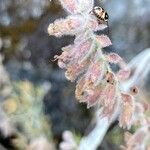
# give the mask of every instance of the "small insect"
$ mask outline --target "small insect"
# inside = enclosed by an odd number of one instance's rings
[[[99,24],[102,20],[103,21],[107,23],[109,18],[108,14],[102,7],[96,6],[95,6],[92,11],[92,13],[97,17]]]

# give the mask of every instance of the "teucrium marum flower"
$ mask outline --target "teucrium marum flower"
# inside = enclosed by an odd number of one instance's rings
[[[75,35],[74,43],[61,49],[64,50],[60,56],[55,56],[55,59],[58,59],[58,65],[62,68],[67,70],[65,74],[68,80],[77,81],[76,92],[75,90],[76,97],[79,102],[83,102],[87,103],[87,107],[96,106],[101,109],[100,114],[101,117],[111,117],[114,113],[119,101],[121,106],[122,110],[119,118],[120,126],[129,128],[132,122],[133,115],[134,109],[134,100],[133,96],[122,93],[119,87],[120,80],[129,78],[130,72],[125,66],[126,66],[123,60],[119,55],[115,53],[105,54],[103,48],[112,45],[111,41],[107,35],[98,35],[94,32],[96,31],[105,29],[108,26],[104,23],[99,23],[94,15],[90,13],[93,7],[93,0],[60,0],[60,2],[70,15],[64,19],[59,19],[49,25],[48,30],[48,34],[58,37],[65,35]],[[120,67],[122,69],[115,74],[110,67],[109,63],[118,64]]]

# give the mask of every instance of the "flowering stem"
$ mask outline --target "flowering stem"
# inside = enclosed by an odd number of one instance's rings
[[[109,127],[114,121],[118,119],[118,116],[121,108],[119,107],[119,103],[116,112],[111,119],[111,121],[108,121],[108,118],[105,118],[101,119],[98,114],[98,111],[96,111],[96,125],[95,127],[87,137],[83,137],[81,140],[80,144],[78,148],[80,150],[85,150],[83,149],[90,150],[96,150],[96,149],[101,143]],[[141,77],[147,78],[146,77],[146,76],[150,71],[150,67],[149,67],[146,69],[144,69],[145,64],[148,64],[150,60],[150,49],[146,49],[133,59],[128,65],[128,67],[133,68],[133,66],[137,66],[136,67],[135,73],[132,78],[125,82],[122,82],[121,85],[122,90],[127,91],[133,86],[131,85],[137,84],[141,81]],[[139,66],[139,61],[141,62]],[[142,59],[145,58],[144,60]],[[139,70],[141,71],[136,71]],[[144,61],[141,61],[142,60]]]

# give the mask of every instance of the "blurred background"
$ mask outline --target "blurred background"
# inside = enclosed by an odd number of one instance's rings
[[[90,131],[94,126],[91,122],[94,113],[93,109],[87,110],[86,105],[77,103],[74,95],[75,83],[71,83],[67,81],[64,75],[64,71],[58,68],[57,63],[53,61],[54,55],[59,55],[61,52],[61,47],[65,46],[74,41],[74,37],[69,36],[65,36],[61,38],[56,38],[52,36],[48,36],[47,29],[48,25],[54,21],[55,19],[67,16],[67,14],[60,5],[57,0],[28,0],[0,0],[0,149],[21,149],[34,150],[44,145],[43,150],[53,150],[58,149],[58,145],[61,141],[63,131],[67,130],[71,130],[77,142],[79,142],[82,136]],[[95,5],[103,6],[107,11],[109,15],[109,34],[107,30],[103,33],[108,33],[113,42],[113,46],[107,48],[108,51],[115,51],[118,53],[128,62],[137,54],[146,48],[150,47],[150,0],[108,0],[104,0],[102,1],[96,0]],[[115,124],[108,132],[100,148],[99,149],[107,150],[111,149],[119,149],[119,145],[123,143],[123,131]],[[150,78],[149,78],[143,88],[141,95],[144,99],[148,100],[150,96],[149,92],[150,88]],[[114,134],[116,135],[114,139]]]

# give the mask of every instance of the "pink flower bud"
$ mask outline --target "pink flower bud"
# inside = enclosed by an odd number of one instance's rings
[[[94,1],[95,0],[78,0],[79,4],[78,7],[78,11],[81,13],[87,14],[93,9]]]
[[[114,103],[111,104],[111,103],[107,106],[102,106],[102,108],[100,114],[100,118],[108,117],[109,118],[112,116],[115,110],[116,103],[112,104]],[[116,100],[117,99],[113,100],[116,101]]]
[[[99,103],[103,106],[107,106],[111,107],[115,102],[116,94],[116,87],[113,85],[107,83],[103,88],[100,96]]]
[[[101,80],[103,76],[103,71],[104,73],[103,68],[103,63],[99,61],[95,62],[91,62],[90,66],[89,67],[85,76],[86,76],[85,79],[86,77],[86,81],[91,81],[89,82],[96,83],[98,80],[99,82],[99,78]]]
[[[133,117],[135,107],[134,100],[132,96],[128,94],[123,94],[122,92],[122,101],[123,99],[122,105],[122,109],[119,119],[119,123],[120,127],[126,128],[124,127],[130,128]]]
[[[144,140],[147,134],[147,132],[146,128],[141,128],[137,130],[135,134],[133,134],[127,142],[127,147],[133,149],[136,147],[138,147],[138,149],[141,149],[140,146],[141,148],[143,143],[144,145]]]
[[[60,56],[56,55],[54,57],[56,61],[58,58],[58,66],[63,69],[66,68],[67,60],[69,59],[69,55],[68,51],[64,51]]]
[[[58,66],[62,69],[66,68],[66,64],[63,62],[59,60],[58,61]]]
[[[94,89],[93,87],[93,92],[89,93],[85,98],[85,99],[87,102],[87,108],[89,108],[99,103],[98,102],[98,101],[101,94],[101,87],[98,85],[97,87],[96,85]]]
[[[106,72],[105,78],[106,82],[112,85],[116,84],[115,83],[115,75],[111,72],[107,71],[109,72]]]
[[[77,3],[78,5],[77,0],[60,0],[61,3],[64,8],[71,14],[76,14],[77,12],[77,5],[78,7]]]
[[[117,78],[118,76],[119,80],[125,80],[129,78],[130,77],[130,73],[131,73],[129,69],[121,69],[117,74]]]
[[[90,60],[86,58],[86,55],[90,49],[91,45],[92,44],[90,40],[85,40],[87,41],[82,41],[79,43],[75,43],[74,46],[70,52],[69,50],[69,59],[65,62],[67,62],[67,68],[66,75],[67,79],[71,80],[72,81],[76,79],[83,71],[85,71],[86,68],[88,68],[90,61]]]
[[[76,42],[74,45],[74,47],[70,53],[71,56],[73,60],[75,60],[79,62],[82,61],[82,60],[86,55],[90,49],[92,44],[92,40],[88,39],[86,40],[82,39],[80,42]]]
[[[124,136],[125,143],[129,143],[127,142],[131,139],[132,135],[130,132],[126,132],[125,131]]]
[[[104,30],[104,29],[108,27],[106,24],[99,24],[97,20],[97,18],[91,18],[88,23],[87,26],[94,31]]]
[[[97,34],[96,38],[97,40],[100,44],[102,48],[107,47],[111,45],[112,45],[112,43],[108,36],[104,35],[100,35],[99,37]]]
[[[60,150],[72,150],[77,148],[77,146],[73,136],[72,132],[68,131],[64,131],[62,137],[63,137],[63,141],[61,142],[59,146]]]
[[[150,139],[149,135],[149,131],[148,131],[147,127],[142,127],[138,129],[137,130],[134,134],[126,133],[125,136],[125,140],[126,146],[124,146],[124,150],[150,150],[148,149],[150,145],[149,141]]]
[[[85,78],[81,77],[78,81],[76,87],[75,93],[77,101],[78,99],[79,101],[80,103],[82,99],[83,101],[84,95],[84,90],[85,82]]]
[[[49,35],[53,35],[57,37],[61,37],[63,35],[72,35],[70,34],[75,35],[77,33],[82,31],[85,23],[85,19],[80,15],[73,15],[75,16],[70,16],[65,19],[59,19],[57,20],[53,23],[49,25],[48,30]]]
[[[71,64],[70,63],[67,67],[67,71],[66,69],[65,75],[68,80],[74,81],[85,69],[88,65],[86,65],[90,62],[86,61],[83,63],[75,63],[75,62]]]
[[[106,55],[106,59],[107,57],[108,62],[116,64],[120,62],[121,60],[122,62],[122,59],[118,54],[114,53],[108,53],[110,54]]]
[[[135,106],[134,112],[132,120],[132,124],[140,126],[138,125],[141,125],[145,123],[144,119],[145,121],[144,112],[144,108],[142,104],[137,102],[136,101]]]

